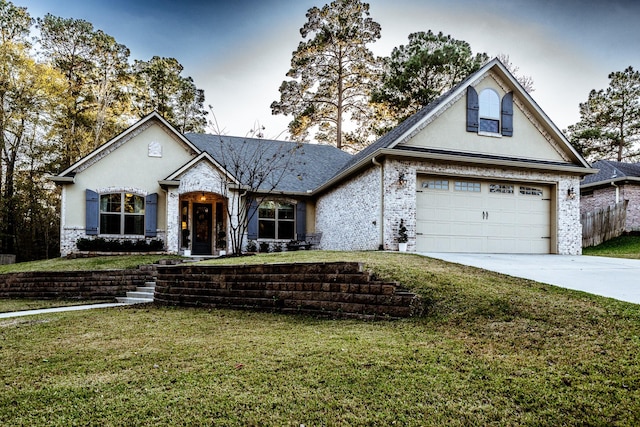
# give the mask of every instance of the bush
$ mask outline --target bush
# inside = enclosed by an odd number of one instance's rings
[[[99,237],[94,239],[82,238],[77,240],[76,245],[79,251],[119,252],[155,252],[164,250],[164,241],[157,239],[149,240],[139,239],[134,241],[130,240],[122,240],[116,239],[108,240]]]

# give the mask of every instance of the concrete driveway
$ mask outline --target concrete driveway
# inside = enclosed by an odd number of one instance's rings
[[[529,279],[570,289],[582,291],[633,303],[640,304],[640,260],[586,256],[544,255],[476,254],[458,253],[423,253],[423,255],[455,263],[472,266],[513,276]]]

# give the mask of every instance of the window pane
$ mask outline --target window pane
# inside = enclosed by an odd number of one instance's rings
[[[124,200],[125,210],[126,213],[131,213],[144,214],[144,198],[141,196],[130,194],[125,194]]]
[[[273,220],[276,216],[275,203],[271,202],[264,202],[259,206],[259,210],[258,212],[259,218],[273,218]]]
[[[422,184],[422,188],[448,190],[448,181],[446,180],[427,180],[429,181],[424,181]]]
[[[144,235],[144,216],[140,215],[125,215],[125,227],[124,234]]]
[[[513,194],[514,190],[513,185],[495,184],[491,184],[490,187],[490,192],[492,193]]]
[[[479,100],[479,116],[484,118],[488,118],[497,119],[500,117],[500,98],[498,94],[494,91],[490,89],[485,89],[480,93]]]
[[[481,184],[477,182],[456,181],[454,187],[455,191],[480,192],[481,190]]]
[[[278,222],[278,239],[293,239],[294,237],[294,221],[282,221]]]
[[[519,191],[521,195],[543,196],[543,192],[542,189],[533,187],[525,187],[521,186]]]
[[[271,220],[259,220],[259,225],[258,238],[264,238],[271,239],[275,238],[275,221]]]
[[[283,219],[294,219],[294,206],[291,204],[280,204],[278,210],[278,219],[282,220]]]
[[[486,132],[495,133],[499,133],[499,120],[481,119],[479,121],[480,128],[479,126],[479,131]]]
[[[120,222],[121,216],[120,214],[100,214],[100,234],[121,234],[120,226]]]
[[[121,193],[114,193],[112,194],[106,194],[100,196],[100,212],[121,212]]]

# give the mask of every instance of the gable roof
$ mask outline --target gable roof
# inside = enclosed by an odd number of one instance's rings
[[[252,164],[252,162],[282,162],[270,169],[275,173],[282,168],[286,168],[285,172],[273,191],[291,193],[310,193],[334,176],[353,156],[330,145],[308,144],[300,144],[295,142],[205,134],[190,133],[185,135],[190,142],[200,150],[207,153],[224,168],[226,162],[234,161],[233,157],[238,158],[240,164]],[[269,182],[264,182],[260,190],[270,190]],[[285,154],[289,152],[293,153],[290,158]],[[226,168],[231,175],[235,172]]]
[[[402,155],[407,155],[409,150],[395,147],[413,134],[420,126],[443,108],[482,76],[490,71],[494,72],[507,83],[540,122],[545,123],[552,137],[559,142],[564,150],[573,159],[573,163],[548,162],[549,167],[563,167],[574,172],[591,173],[586,169],[590,169],[588,162],[576,151],[563,134],[500,61],[496,58],[486,64],[476,72],[470,75],[456,86],[408,118],[386,134],[354,156],[325,187],[347,176],[368,164],[378,156],[391,154]],[[474,157],[478,158],[478,154],[465,153],[445,152],[441,150],[421,150],[422,153],[434,158],[468,158],[472,163]],[[516,162],[531,162],[534,167],[542,168],[544,162],[534,161],[523,159],[492,159],[488,157],[484,160],[500,160]]]
[[[628,163],[605,160],[600,160],[593,163],[593,167],[599,170],[597,173],[592,175],[586,176],[581,183],[581,188],[598,186],[603,185],[607,185],[618,182],[637,181],[640,183],[640,163]]]
[[[103,153],[106,152],[119,142],[133,134],[139,129],[144,126],[149,122],[156,121],[195,153],[200,151],[167,121],[155,111],[141,119],[137,122],[107,142],[73,164],[68,168],[56,176],[51,178],[53,181],[58,183],[73,182],[73,176],[80,167],[98,157]]]

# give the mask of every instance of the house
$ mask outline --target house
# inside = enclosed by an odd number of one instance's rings
[[[605,160],[600,160],[591,165],[599,171],[595,174],[586,176],[580,185],[581,201],[581,213],[590,212],[628,200],[625,232],[640,231],[640,163],[628,163]]]
[[[339,250],[396,250],[399,225],[402,219],[408,230],[410,251],[532,253],[581,254],[579,191],[581,177],[594,172],[499,60],[494,60],[358,154],[350,155],[328,146],[209,135],[181,134],[154,112],[52,179],[62,187],[61,224],[61,254],[75,252],[77,239],[94,237],[163,239],[166,250],[173,253],[214,254],[230,249],[225,236],[238,221],[248,221],[244,242],[279,244],[321,235],[317,248]],[[238,175],[241,171],[224,157],[230,151],[250,158],[263,149],[268,158],[281,150],[294,152],[282,179],[252,187],[257,191],[249,192]],[[235,206],[250,206],[248,220]]]

